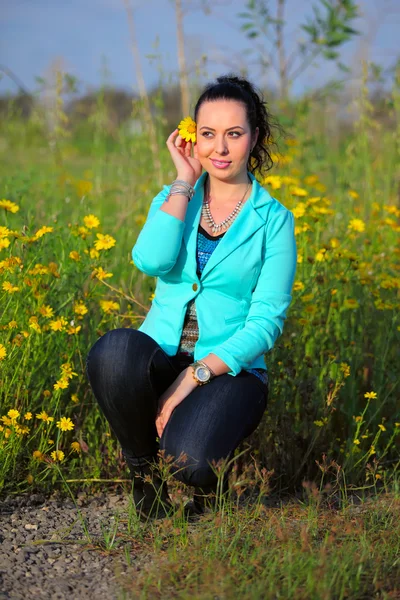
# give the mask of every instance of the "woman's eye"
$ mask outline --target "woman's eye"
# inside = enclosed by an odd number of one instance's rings
[[[240,137],[241,133],[240,132],[236,132],[232,131],[234,132],[230,132],[228,133],[233,134],[234,137]],[[207,134],[211,134],[212,136],[212,132],[203,132],[202,135],[206,137],[208,137]]]

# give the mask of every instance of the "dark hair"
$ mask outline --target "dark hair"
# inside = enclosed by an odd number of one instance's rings
[[[273,161],[271,156],[269,146],[276,144],[272,137],[271,128],[276,126],[280,131],[282,128],[273,119],[267,110],[267,104],[259,90],[245,78],[231,74],[217,77],[216,82],[208,83],[201,94],[196,104],[194,112],[194,119],[197,123],[197,118],[200,107],[204,102],[211,101],[215,101],[219,99],[231,99],[241,102],[245,105],[248,121],[253,135],[257,126],[259,129],[259,133],[257,142],[249,156],[248,165],[248,170],[254,174],[258,170],[262,175],[262,171],[267,171],[271,169],[273,165]]]

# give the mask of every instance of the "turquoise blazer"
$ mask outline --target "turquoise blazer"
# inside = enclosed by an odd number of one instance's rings
[[[259,184],[255,177],[249,172],[252,183],[251,195],[219,243],[206,264],[200,278],[196,275],[197,267],[196,253],[198,226],[200,222],[206,172],[195,183],[195,194],[189,203],[184,221],[159,209],[172,186],[166,186],[152,201],[143,227],[132,249],[132,258],[136,267],[144,273],[157,278],[154,298],[145,319],[138,329],[153,338],[170,357],[178,352],[187,304],[194,297],[200,333],[194,350],[194,360],[203,359],[210,353],[215,354],[230,367],[229,375],[236,376],[242,369],[267,368],[264,355],[273,347],[276,340],[282,333],[287,311],[292,299],[291,295],[297,264],[297,253],[294,229],[294,215]]]

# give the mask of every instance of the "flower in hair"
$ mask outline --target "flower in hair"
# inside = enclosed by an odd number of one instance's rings
[[[194,143],[196,142],[196,122],[189,116],[180,121],[178,126],[179,134],[186,142],[191,141]]]

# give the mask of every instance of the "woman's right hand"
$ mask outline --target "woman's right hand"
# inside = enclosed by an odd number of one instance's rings
[[[177,178],[182,179],[193,186],[202,173],[202,166],[198,158],[197,147],[196,142],[193,146],[193,158],[191,155],[192,143],[191,141],[187,142],[179,135],[179,130],[175,129],[168,138],[166,144],[170,153],[177,170]]]

